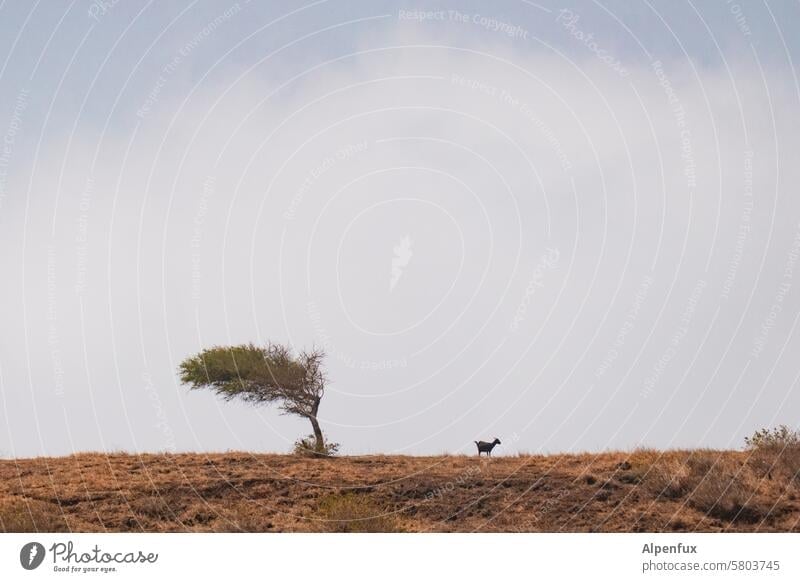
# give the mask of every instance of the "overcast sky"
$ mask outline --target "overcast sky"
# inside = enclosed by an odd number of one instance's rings
[[[207,346],[269,341],[326,348],[330,382],[319,414],[323,428],[344,454],[473,452],[472,440],[501,438],[498,454],[663,447],[737,447],[758,427],[799,423],[800,318],[800,86],[793,63],[800,60],[800,6],[795,2],[415,2],[179,2],[0,2],[0,455],[27,457],[84,451],[288,451],[309,423],[181,387],[176,371],[181,360]]]

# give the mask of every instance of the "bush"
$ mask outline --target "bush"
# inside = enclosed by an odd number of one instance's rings
[[[746,447],[751,450],[800,447],[800,432],[791,429],[785,425],[781,425],[771,430],[764,428],[757,431],[750,437],[745,437]]]
[[[340,444],[326,441],[324,446],[320,448],[316,446],[316,440],[313,434],[294,442],[293,454],[306,457],[329,457],[334,456],[338,451]]]
[[[348,532],[369,533],[394,532],[400,531],[395,517],[376,505],[367,496],[351,493],[331,494],[321,498],[316,516],[318,528],[325,532],[342,533]]]

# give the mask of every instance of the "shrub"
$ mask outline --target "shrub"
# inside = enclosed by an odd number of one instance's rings
[[[751,437],[745,437],[746,448],[753,450],[796,447],[800,446],[800,432],[791,429],[785,425],[781,425],[770,430],[765,428],[756,431]]]
[[[374,503],[367,496],[351,493],[331,494],[323,497],[319,503],[316,517],[318,528],[326,532],[350,532],[369,533],[392,532],[400,531],[396,518]]]
[[[0,531],[11,533],[66,532],[71,531],[59,507],[55,504],[36,500],[24,499],[12,499],[0,502]]]
[[[313,434],[303,438],[299,439],[294,443],[293,454],[306,457],[329,457],[334,456],[338,451],[340,444],[326,441],[322,447],[316,446],[316,440]]]

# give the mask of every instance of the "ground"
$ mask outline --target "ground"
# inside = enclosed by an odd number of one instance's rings
[[[319,458],[241,453],[205,454],[78,454],[70,457],[0,460],[0,531],[243,531],[274,532],[338,531],[485,532],[800,531],[800,484],[797,477],[797,454],[700,450],[512,457],[442,456],[384,456]]]

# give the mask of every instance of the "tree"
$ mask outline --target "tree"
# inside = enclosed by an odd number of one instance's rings
[[[227,401],[236,398],[256,404],[278,403],[283,413],[297,415],[308,419],[312,425],[314,438],[314,452],[326,453],[329,449],[326,445],[317,417],[327,378],[322,367],[325,351],[318,349],[300,352],[296,357],[288,346],[270,343],[263,347],[250,344],[226,347],[212,347],[184,360],[180,366],[180,380],[192,389],[210,388]]]

